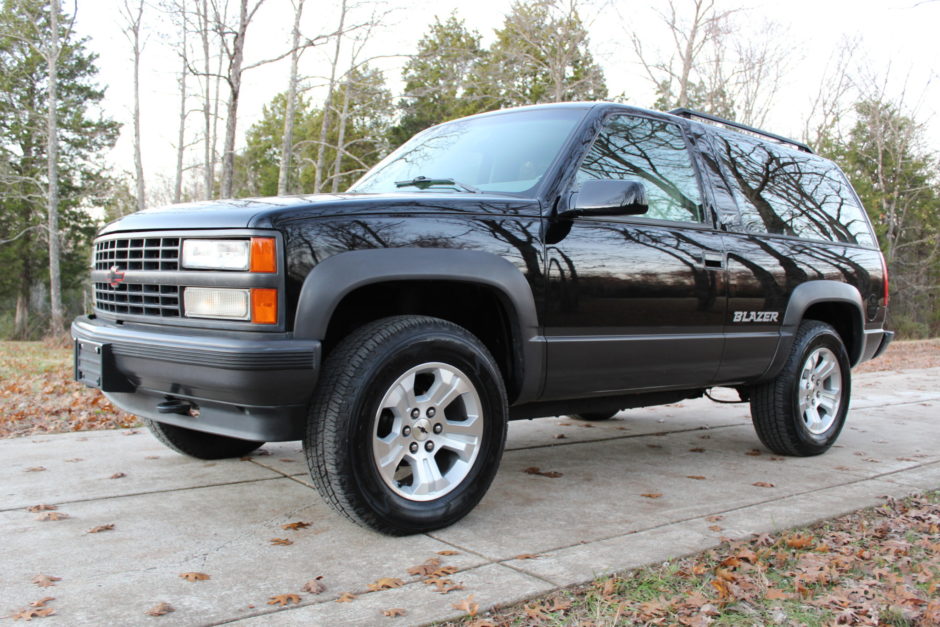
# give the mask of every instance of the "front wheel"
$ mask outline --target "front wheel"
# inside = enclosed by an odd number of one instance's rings
[[[395,536],[447,527],[469,513],[484,495],[496,473],[505,442],[508,407],[503,382],[493,358],[479,340],[463,328],[440,319],[415,316],[395,316],[367,324],[339,343],[326,361],[310,412],[304,447],[313,482],[327,503],[355,522]]]
[[[774,380],[751,389],[751,410],[754,426],[761,441],[770,449],[779,454],[798,456],[820,455],[834,444],[844,425],[850,400],[851,378],[849,359],[841,339],[833,327],[823,322],[808,320],[801,323],[796,335],[787,362]]]

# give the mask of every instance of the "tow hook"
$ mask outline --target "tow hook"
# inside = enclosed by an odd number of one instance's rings
[[[158,404],[156,408],[159,414],[170,414],[191,415],[191,411],[193,407],[192,403],[184,400],[170,397],[166,397],[164,401]]]

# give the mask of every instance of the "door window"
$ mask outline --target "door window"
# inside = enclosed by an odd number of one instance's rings
[[[673,123],[647,118],[621,115],[610,118],[582,163],[576,177],[577,185],[591,179],[635,180],[643,183],[648,194],[649,211],[640,217],[671,221],[700,222],[702,214],[701,196],[686,142],[679,127]]]

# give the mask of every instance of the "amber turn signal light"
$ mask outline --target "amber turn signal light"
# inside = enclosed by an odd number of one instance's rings
[[[250,272],[272,273],[277,271],[275,238],[261,237],[251,237],[251,243],[250,266]]]
[[[251,319],[252,323],[261,324],[276,324],[278,316],[278,297],[276,289],[263,288],[251,289]]]

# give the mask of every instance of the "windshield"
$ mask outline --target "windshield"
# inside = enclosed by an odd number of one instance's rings
[[[417,135],[387,157],[350,188],[350,192],[382,193],[400,191],[413,192],[417,190],[437,191],[473,189],[488,192],[523,193],[533,189],[539,182],[574,128],[585,113],[584,109],[559,108],[523,111],[459,120],[432,128]],[[426,179],[432,180],[433,184],[427,186]]]

